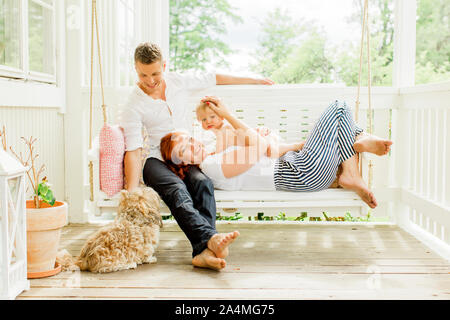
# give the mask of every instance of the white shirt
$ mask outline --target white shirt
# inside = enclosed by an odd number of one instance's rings
[[[208,154],[217,152],[216,151],[217,145],[217,137],[215,133],[211,130],[201,130],[200,135],[200,137],[196,137],[199,141],[203,143],[205,147],[205,149]]]
[[[216,75],[212,72],[200,75],[192,74],[180,74],[172,72],[164,73],[166,85],[165,95],[166,101],[150,97],[137,86],[130,95],[119,120],[120,126],[124,129],[125,143],[125,151],[132,151],[143,147],[142,127],[145,126],[149,140],[150,152],[148,157],[154,157],[162,160],[160,149],[160,140],[168,133],[181,130],[190,131],[191,117],[192,110],[188,106],[188,99],[191,91],[204,89],[212,87],[216,84]]]
[[[239,147],[233,146],[228,148],[224,151],[219,153],[207,156],[200,166],[201,170],[211,179],[216,189],[219,189],[233,191],[243,190],[264,191],[271,191],[276,190],[274,182],[274,176],[275,164],[278,159],[274,159],[264,156],[253,166],[250,169],[239,175],[231,178],[225,178],[222,169],[223,155],[238,148]]]

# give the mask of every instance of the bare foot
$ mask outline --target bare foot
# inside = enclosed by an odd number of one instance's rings
[[[377,206],[377,202],[373,193],[369,189],[366,185],[363,179],[359,176],[356,177],[349,174],[342,173],[339,177],[338,183],[345,189],[348,189],[354,191],[359,195],[361,199],[369,205],[369,207],[374,208]]]
[[[203,250],[200,254],[196,255],[192,260],[192,264],[197,267],[213,269],[218,271],[226,267],[226,262],[224,259],[218,258],[215,255],[211,250],[207,248],[207,249]]]
[[[229,255],[228,254],[228,246],[241,234],[237,231],[233,231],[235,232],[225,233],[219,233],[212,236],[208,242],[208,248],[219,258],[224,258]]]
[[[380,156],[386,155],[390,150],[390,148],[393,143],[391,140],[382,139],[373,135],[365,134],[357,136],[361,138],[356,140],[353,146],[356,152],[368,152],[373,153]]]

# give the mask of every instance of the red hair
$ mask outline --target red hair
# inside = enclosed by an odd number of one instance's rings
[[[184,180],[186,174],[190,167],[198,167],[198,165],[175,164],[172,159],[173,155],[173,150],[176,144],[180,140],[176,138],[186,133],[178,132],[173,132],[164,136],[161,140],[160,145],[160,149],[162,157],[169,169],[173,172],[183,180]]]

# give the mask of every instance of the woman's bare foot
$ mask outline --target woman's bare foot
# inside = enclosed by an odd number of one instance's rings
[[[390,150],[390,146],[394,143],[390,140],[382,139],[376,136],[363,133],[357,136],[356,142],[354,143],[353,147],[356,152],[368,152],[373,153],[380,156],[386,155]]]
[[[228,254],[228,246],[241,234],[237,231],[233,231],[235,232],[225,233],[219,233],[212,236],[208,242],[207,247],[219,258],[224,258],[229,255]]]
[[[339,176],[338,182],[341,187],[345,188],[343,189],[348,189],[354,191],[359,195],[361,199],[369,205],[369,207],[374,208],[377,206],[377,202],[373,193],[369,189],[362,178],[359,175],[357,176],[344,172]]]
[[[224,259],[216,257],[215,254],[208,248],[204,250],[200,254],[196,255],[192,260],[192,264],[197,267],[213,269],[218,271],[226,267],[226,262]]]

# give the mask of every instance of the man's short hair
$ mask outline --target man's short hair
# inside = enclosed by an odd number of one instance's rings
[[[162,60],[162,54],[161,50],[159,46],[153,43],[145,42],[146,43],[142,43],[136,48],[135,53],[135,63],[139,62],[143,64],[151,64],[155,62],[161,62]]]

